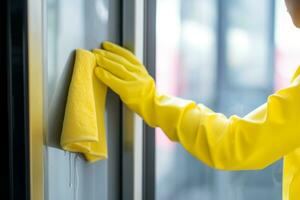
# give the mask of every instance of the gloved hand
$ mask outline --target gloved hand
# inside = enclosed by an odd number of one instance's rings
[[[183,108],[188,104],[196,105],[193,102],[166,95],[159,94],[156,90],[155,83],[153,79],[148,73],[146,69],[131,52],[121,47],[109,42],[104,42],[103,45],[104,50],[98,49],[92,50],[96,57],[96,61],[98,65],[95,69],[95,73],[97,77],[111,88],[114,92],[118,94],[123,102],[132,110],[139,114],[146,122],[150,126],[155,127],[160,126],[171,140],[177,140],[176,130],[181,114],[184,110]]]
[[[269,96],[267,102],[242,118],[234,115],[229,118],[220,113],[216,113],[211,110],[202,104],[197,104],[194,102],[166,95],[160,94],[156,91],[155,83],[144,67],[131,52],[111,43],[105,42],[103,46],[105,50],[94,50],[98,66],[95,69],[96,76],[106,84],[121,97],[122,101],[131,109],[136,112],[145,120],[147,124],[153,127],[160,127],[171,140],[180,142],[187,151],[203,162],[212,167],[225,170],[238,170],[261,169],[271,164],[286,155],[285,160],[283,188],[284,199],[295,200],[299,197],[300,175],[300,169],[299,165],[300,157],[300,149],[296,150],[300,145],[300,126],[299,119],[300,107],[299,103],[300,95],[300,66],[297,70],[290,86],[278,91],[274,94]]]
[[[247,169],[260,169],[269,165],[289,153],[300,147],[300,141],[299,137],[300,129],[299,117],[300,109],[299,103],[300,95],[300,78],[296,78],[291,86],[278,91],[269,97],[266,103],[243,118],[234,115],[228,118],[222,114],[214,112],[202,104],[196,104],[195,102],[171,96],[160,94],[156,90],[154,81],[149,75],[142,64],[138,61],[134,55],[127,50],[111,43],[106,42],[103,44],[104,50],[95,50],[98,67],[95,68],[96,76],[106,84],[121,97],[122,101],[131,109],[136,112],[145,120],[147,124],[153,127],[160,127],[171,140],[180,142],[187,151],[208,165],[215,168],[236,170]],[[300,74],[296,72],[295,76]]]
[[[149,95],[153,95],[153,92],[155,92],[155,83],[152,77],[150,76],[145,68],[139,61],[131,52],[116,45],[108,42],[104,42],[103,46],[105,50],[99,49],[92,50],[96,57],[96,61],[99,67],[95,68],[95,73],[97,77],[105,83],[115,92],[119,95],[123,102],[133,109],[134,109],[135,104],[141,103],[145,101]]]

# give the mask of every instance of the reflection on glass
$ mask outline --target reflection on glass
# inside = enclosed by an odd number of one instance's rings
[[[228,23],[226,29],[226,45],[228,72],[227,74],[231,84],[235,85],[237,84],[242,85],[245,87],[257,87],[264,88],[269,87],[268,80],[269,82],[268,75],[270,67],[269,59],[270,45],[268,41],[270,40],[270,29],[272,29],[271,21],[270,17],[272,12],[271,7],[271,1],[269,0],[259,1],[261,2],[250,0],[239,0],[234,2],[229,1],[227,5],[226,17]]]
[[[271,26],[272,6],[273,0],[240,0],[236,1],[226,0],[223,6],[219,6],[220,1],[212,0],[193,0],[189,1],[177,0],[157,0],[157,59],[156,67],[157,86],[160,91],[196,101],[205,104],[218,112],[222,112],[228,116],[234,114],[242,116],[266,101],[267,97],[273,90],[273,66],[269,66],[273,61],[273,42],[270,37],[274,31]],[[157,128],[156,133],[156,200],[162,200],[166,199],[179,200],[261,200],[270,199],[277,200],[281,199],[281,175],[282,163],[278,162],[264,170],[235,172],[219,171],[209,168],[188,154],[181,145],[169,141],[161,130]],[[224,33],[219,39],[218,32],[220,24],[219,19],[223,19]],[[217,62],[223,58],[223,63]],[[225,16],[218,16],[222,12]]]
[[[47,81],[45,91],[47,91],[46,98],[47,138],[45,150],[45,200],[58,200],[62,199],[67,200],[86,200],[108,199],[108,195],[109,191],[114,192],[115,187],[108,189],[115,181],[115,177],[110,175],[110,182],[108,183],[108,177],[116,167],[112,164],[115,160],[110,161],[106,160],[92,164],[88,164],[81,156],[73,153],[65,152],[59,148],[60,136],[64,114],[65,105],[68,89],[73,67],[75,49],[80,48],[89,49],[98,48],[100,44],[103,40],[108,40],[117,41],[120,33],[118,28],[119,20],[117,11],[119,11],[117,1],[99,0],[66,0],[62,1],[58,0],[47,0],[45,16],[46,22],[45,33],[45,56]],[[111,105],[115,103],[112,97],[108,105],[108,111],[111,111],[108,115],[107,125],[109,132],[108,142],[110,155],[110,159],[114,159],[115,149],[119,147],[112,143],[114,139],[115,124],[111,125],[110,119],[115,122],[119,117],[119,113],[115,110],[111,110]],[[113,107],[118,108],[117,103]],[[112,195],[112,198],[119,195]]]

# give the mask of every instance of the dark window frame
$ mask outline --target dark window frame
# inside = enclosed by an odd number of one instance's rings
[[[28,61],[27,16],[27,0],[6,0],[6,48],[6,63],[5,67],[7,76],[6,83],[6,113],[7,124],[8,154],[9,185],[7,184],[9,188],[9,199],[13,200],[18,199],[30,200],[30,171],[29,148],[29,119],[28,96]]]

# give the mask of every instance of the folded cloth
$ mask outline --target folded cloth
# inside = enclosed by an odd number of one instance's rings
[[[96,60],[94,55],[92,52],[81,49],[76,49],[76,57],[71,82],[69,88],[61,138],[61,145],[63,149],[67,151],[83,153],[86,159],[91,162],[108,158],[107,157],[107,151],[106,132],[104,119],[107,88],[94,74],[94,69],[96,65]]]

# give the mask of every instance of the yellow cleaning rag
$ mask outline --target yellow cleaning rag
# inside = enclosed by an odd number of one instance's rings
[[[96,65],[96,58],[92,52],[81,49],[77,49],[75,62],[67,100],[63,125],[61,139],[61,145],[64,150],[75,152],[83,153],[86,159],[91,162],[108,158],[107,157],[107,148],[105,124],[104,119],[107,88],[94,74],[94,69]]]

